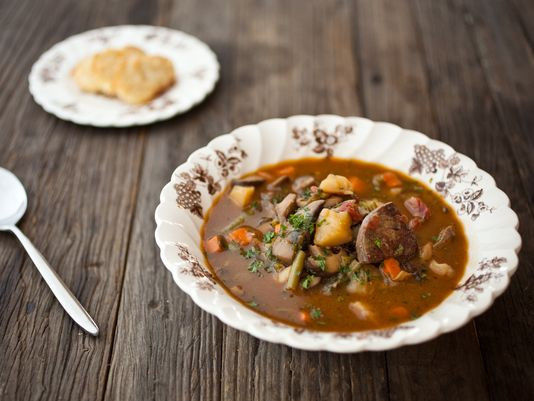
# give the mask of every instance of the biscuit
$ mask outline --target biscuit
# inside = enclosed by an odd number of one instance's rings
[[[173,65],[168,59],[157,56],[139,56],[126,59],[121,72],[117,77],[115,82],[116,94],[118,98],[126,102],[136,104],[140,104],[148,102],[156,97],[176,82]]]
[[[72,71],[72,76],[74,80],[77,84],[83,91],[92,92],[98,92],[99,86],[92,71],[92,67],[93,57],[87,57],[77,64]]]
[[[136,104],[147,103],[175,83],[175,77],[173,65],[168,59],[162,57],[145,55],[143,51],[133,46],[128,46],[121,49],[109,49],[84,59],[73,69],[72,74],[74,80],[81,89],[88,92],[99,93],[109,96],[115,96],[126,102]]]

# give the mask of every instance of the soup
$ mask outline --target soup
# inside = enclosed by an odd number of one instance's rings
[[[274,320],[298,327],[324,331],[356,331],[384,328],[419,317],[442,302],[456,286],[463,274],[467,258],[467,243],[462,226],[454,212],[439,195],[414,179],[376,164],[334,158],[322,159],[307,158],[268,166],[234,181],[221,194],[207,213],[202,231],[203,250],[209,267],[220,284],[234,297],[246,306]]]

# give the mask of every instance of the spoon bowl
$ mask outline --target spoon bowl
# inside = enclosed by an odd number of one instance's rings
[[[10,231],[17,236],[40,273],[58,300],[65,310],[77,324],[89,333],[96,336],[99,330],[96,324],[87,312],[42,255],[16,225],[25,213],[27,206],[27,194],[20,180],[12,172],[0,167],[0,231]]]
[[[3,194],[0,198],[0,230],[6,230],[8,226],[14,225],[21,219],[25,212],[27,207],[27,197],[26,192],[22,184],[14,174],[7,170],[0,167],[0,194]]]

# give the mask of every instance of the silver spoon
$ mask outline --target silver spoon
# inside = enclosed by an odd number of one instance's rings
[[[25,212],[27,207],[27,196],[24,188],[22,184],[14,174],[7,170],[0,167],[0,231],[10,231],[15,234],[22,244],[37,268],[57,299],[66,311],[77,324],[89,333],[96,336],[99,332],[97,325],[41,254],[30,241],[16,226],[17,222],[21,219]]]

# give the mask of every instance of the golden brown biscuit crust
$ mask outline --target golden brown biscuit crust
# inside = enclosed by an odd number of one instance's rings
[[[109,49],[95,54],[81,61],[72,71],[73,78],[81,89],[88,92],[103,94],[109,96],[115,96],[126,102],[134,104],[141,104],[149,102],[174,84],[176,80],[173,64],[164,57],[147,55],[141,50],[131,45],[121,49]]]

